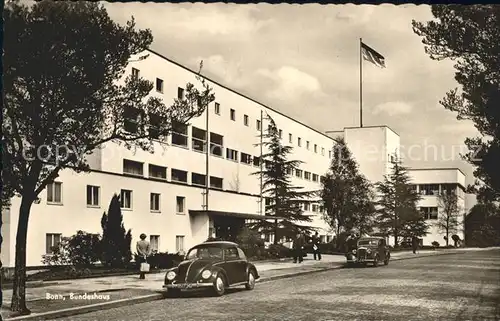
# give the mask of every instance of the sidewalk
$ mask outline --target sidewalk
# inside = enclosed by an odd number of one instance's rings
[[[162,287],[165,273],[153,273],[147,275],[145,280],[139,280],[138,275],[116,276],[48,282],[34,287],[28,286],[26,294],[28,308],[32,311],[32,315],[22,318],[12,318],[6,320],[42,320],[48,318],[67,316],[103,309],[162,299]],[[323,255],[322,261],[313,261],[312,254],[308,255],[301,264],[294,264],[291,260],[258,262],[254,263],[260,275],[258,282],[264,282],[289,277],[340,268],[344,266],[345,257],[340,255]],[[414,254],[410,252],[397,252],[391,254],[391,260],[396,260],[452,253],[464,253],[457,249],[447,250],[427,250]],[[13,290],[7,289],[3,291],[3,306],[2,313],[4,318],[10,315],[9,308]],[[77,297],[71,300],[70,295],[78,295],[87,293],[87,297]]]

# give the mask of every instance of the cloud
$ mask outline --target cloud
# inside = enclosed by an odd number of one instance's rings
[[[242,65],[240,61],[234,60],[229,61],[219,54],[206,57],[198,57],[191,59],[190,63],[193,65],[199,64],[203,60],[203,73],[209,72],[216,75],[223,80],[223,84],[230,84],[233,86],[238,86],[242,84],[245,78],[243,76]]]
[[[412,112],[413,108],[412,106],[404,102],[398,101],[394,102],[389,102],[383,103],[378,105],[374,108],[373,113],[376,114],[384,113],[389,115],[390,116],[400,115],[404,114],[408,114]]]
[[[438,127],[438,131],[442,133],[459,134],[464,134],[468,135],[479,134],[478,130],[474,126],[473,122],[466,120],[462,120],[458,121],[458,120],[453,123],[442,124],[442,125]]]
[[[288,66],[283,66],[277,70],[259,69],[255,72],[260,76],[274,80],[275,88],[269,91],[268,94],[273,97],[279,97],[292,100],[295,97],[299,97],[304,94],[313,94],[311,93],[320,94],[321,92],[321,86],[319,80],[315,77],[294,67]]]

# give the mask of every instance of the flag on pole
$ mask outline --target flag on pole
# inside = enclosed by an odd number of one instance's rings
[[[364,59],[372,63],[381,68],[385,68],[385,58],[380,54],[376,51],[362,42],[361,43],[361,47],[363,59]]]

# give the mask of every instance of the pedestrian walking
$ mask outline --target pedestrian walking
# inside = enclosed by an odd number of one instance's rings
[[[296,263],[302,263],[303,259],[303,253],[304,245],[305,241],[304,238],[300,232],[297,232],[295,240],[293,242],[293,251],[294,255],[293,262]]]
[[[147,261],[148,257],[149,256],[150,256],[151,251],[150,244],[146,239],[147,235],[143,233],[140,235],[140,239],[137,243],[136,248],[138,256],[138,261],[140,272],[140,279],[145,279],[145,273],[150,271],[149,270],[149,265]]]
[[[412,249],[414,254],[416,254],[418,249],[418,238],[415,236],[413,236],[412,239]]]
[[[317,259],[320,260],[321,260],[321,253],[319,247],[320,241],[321,243],[320,238],[317,232],[316,231],[312,238],[313,257],[315,261]]]

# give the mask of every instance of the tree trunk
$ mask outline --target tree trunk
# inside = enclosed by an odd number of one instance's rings
[[[15,265],[12,300],[11,305],[11,310],[17,314],[22,315],[27,315],[32,312],[26,307],[26,248],[28,224],[30,210],[34,199],[23,196],[21,203],[19,214],[19,219],[16,240]]]
[[[274,239],[273,244],[276,245],[278,244],[278,220],[275,220],[274,225]]]
[[[447,228],[446,231],[446,245],[448,248],[449,244],[449,228]]]

